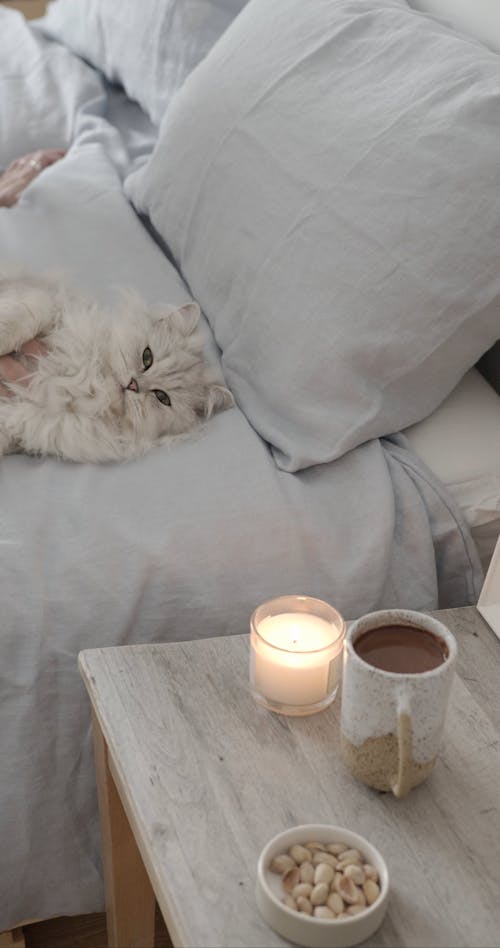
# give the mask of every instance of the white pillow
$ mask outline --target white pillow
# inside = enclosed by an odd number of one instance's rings
[[[409,0],[411,7],[441,19],[452,28],[462,31],[466,34],[477,39],[491,49],[500,52],[500,22],[498,0],[455,0]]]
[[[154,122],[158,124],[174,92],[179,88],[190,71],[196,66],[243,7],[248,0],[54,0],[49,5],[44,19],[38,23],[46,34],[66,45],[101,71],[110,81],[121,83],[131,99],[136,99]]]
[[[465,514],[469,526],[474,527],[486,524],[500,517],[500,397],[476,369],[472,369],[464,377],[459,384],[437,410],[425,419],[404,431],[415,451],[448,488]]]
[[[477,547],[483,567],[487,570],[500,530],[500,397],[476,369],[471,369],[434,413],[404,431],[414,450],[446,486],[464,513]]]
[[[278,465],[290,472],[337,458],[366,440],[395,432],[429,415],[499,335],[500,161],[500,61],[498,56],[410,9],[404,0],[252,0],[186,82],[165,117],[154,152],[144,168],[127,179],[126,190],[138,209],[150,216],[211,323],[221,350],[226,379],[251,423],[272,448]]]

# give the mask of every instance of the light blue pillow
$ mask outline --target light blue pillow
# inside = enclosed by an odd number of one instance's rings
[[[252,0],[186,82],[164,119],[156,148],[146,166],[126,181],[127,193],[168,244],[192,292],[206,314],[221,348],[225,377],[252,425],[271,446],[278,464],[289,472],[334,459],[365,441],[397,431],[429,415],[500,334],[500,57],[396,0]]]
[[[46,34],[67,46],[102,72],[108,80],[122,84],[131,99],[136,99],[155,124],[159,123],[169,102],[188,74],[200,61],[244,6],[247,0],[52,0],[40,26]]]

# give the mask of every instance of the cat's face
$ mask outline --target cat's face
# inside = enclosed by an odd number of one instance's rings
[[[132,317],[127,313],[126,318],[118,320],[113,335],[112,372],[121,390],[119,399],[122,429],[152,442],[168,435],[175,435],[190,431],[203,418],[207,418],[215,411],[230,407],[233,403],[232,395],[216,379],[203,358],[201,341],[197,328],[200,310],[195,303],[189,303],[167,315],[155,318],[144,312],[135,310]]]

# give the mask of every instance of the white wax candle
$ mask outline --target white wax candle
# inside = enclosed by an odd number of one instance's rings
[[[252,636],[252,675],[254,688],[270,701],[292,706],[310,705],[319,702],[332,692],[338,683],[341,646],[339,642],[339,631],[330,623],[315,615],[291,612],[265,617],[258,625],[258,635]]]

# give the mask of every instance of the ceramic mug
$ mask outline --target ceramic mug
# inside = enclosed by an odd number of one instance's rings
[[[457,649],[456,639],[443,623],[432,617],[418,612],[394,609],[370,613],[352,623],[346,634],[341,707],[341,749],[343,761],[354,776],[369,786],[381,791],[392,791],[396,797],[402,797],[428,777],[434,766],[440,747],[454,671]],[[384,670],[371,664],[356,651],[355,644],[362,635],[370,630],[396,625],[428,631],[444,644],[442,662],[427,671],[408,673]]]

